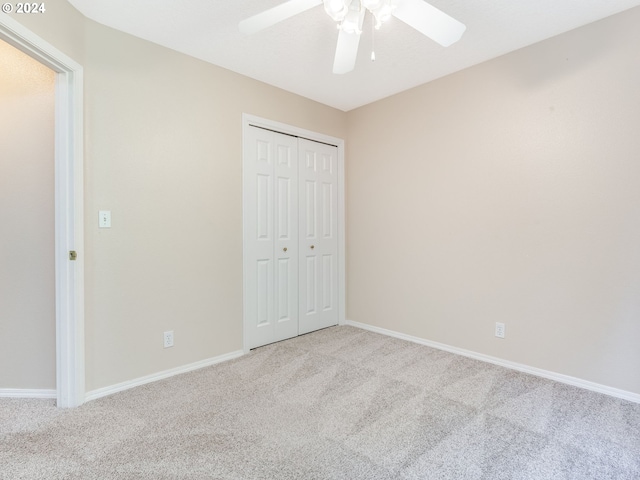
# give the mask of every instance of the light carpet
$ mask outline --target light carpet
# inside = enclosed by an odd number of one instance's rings
[[[640,405],[352,327],[334,327],[261,348],[235,360],[102,398],[71,410],[56,409],[52,401],[0,399],[0,479],[228,479],[232,480],[267,479],[572,479],[640,480]]]

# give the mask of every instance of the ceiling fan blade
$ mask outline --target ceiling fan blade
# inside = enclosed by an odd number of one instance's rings
[[[447,47],[459,40],[467,27],[462,23],[422,0],[398,0],[397,5],[392,14],[397,18],[425,35],[441,45]]]
[[[317,6],[323,3],[323,0],[290,0],[286,2],[248,18],[239,23],[239,30],[243,33],[248,35],[255,33],[298,14]]]
[[[333,74],[344,74],[353,70],[355,66],[360,38],[360,35],[356,33],[348,33],[340,29],[335,55],[333,69]]]
[[[360,8],[360,4],[358,1],[355,9],[354,7],[343,21],[340,27],[337,45],[334,59],[333,74],[346,74],[354,69],[357,57],[359,43],[366,9]]]

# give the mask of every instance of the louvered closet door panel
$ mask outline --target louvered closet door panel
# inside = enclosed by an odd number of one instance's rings
[[[300,227],[299,334],[338,324],[338,279],[337,256],[338,252],[337,189],[338,185],[337,168],[338,147],[327,145],[299,138],[298,146],[299,164],[299,211]]]
[[[297,335],[298,331],[298,243],[297,190],[296,186],[297,172],[297,139],[266,130],[250,127],[247,132],[248,138],[245,144],[243,182],[245,208],[244,217],[245,254],[244,258],[246,338],[250,349]]]

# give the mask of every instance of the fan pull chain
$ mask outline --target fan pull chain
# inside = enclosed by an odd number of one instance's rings
[[[372,29],[372,35],[371,60],[373,62],[375,62],[376,58],[375,53],[375,44],[374,40],[375,32],[375,19],[373,15],[371,15],[371,17],[372,23],[371,21]]]

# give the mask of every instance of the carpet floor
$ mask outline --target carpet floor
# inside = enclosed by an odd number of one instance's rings
[[[71,410],[56,409],[52,400],[0,399],[0,479],[227,479],[231,480],[270,479],[457,479],[593,479],[640,480],[640,405],[352,327],[334,327],[254,350],[250,354],[231,361],[105,397]]]

